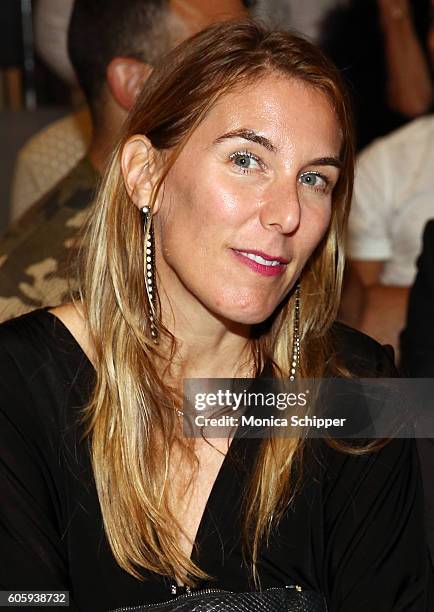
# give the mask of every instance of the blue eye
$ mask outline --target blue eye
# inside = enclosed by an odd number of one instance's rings
[[[323,175],[317,172],[306,172],[301,175],[299,180],[302,184],[315,189],[319,191],[326,191],[329,185],[329,180]]]
[[[242,172],[247,174],[252,170],[260,167],[260,162],[258,158],[250,152],[246,151],[240,151],[230,155],[231,160],[238,170]]]

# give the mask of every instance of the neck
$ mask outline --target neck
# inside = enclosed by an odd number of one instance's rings
[[[163,317],[163,322],[166,328],[175,336],[177,343],[177,351],[175,359],[171,362],[171,377],[178,381],[184,378],[224,378],[253,377],[253,348],[250,336],[251,330],[250,326],[228,321],[218,317],[193,300],[189,303],[184,300],[182,309],[177,308],[177,300],[171,300],[160,290],[161,313],[170,313],[169,317]]]
[[[178,356],[174,364],[176,368],[174,374],[178,380],[185,378],[222,378],[253,377],[253,361],[252,346],[249,339],[228,329],[216,332],[204,327],[195,333],[190,329],[180,329],[174,334],[179,344]]]
[[[119,139],[120,131],[127,114],[125,110],[120,107],[116,104],[111,96],[106,95],[101,98],[101,106],[103,109],[94,121],[93,136],[88,153],[89,158],[92,164],[99,173],[103,173],[107,162]]]
[[[88,152],[88,156],[95,169],[101,174],[103,174],[108,159],[115,146],[117,138],[117,130],[116,133],[107,130],[96,130]]]

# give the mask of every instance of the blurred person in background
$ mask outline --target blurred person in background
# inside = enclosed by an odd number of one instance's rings
[[[76,74],[69,58],[67,47],[67,35],[69,23],[74,4],[74,0],[37,0],[34,11],[34,30],[35,48],[39,55],[54,73],[65,82],[72,87],[78,87],[78,83]]]
[[[70,90],[71,100],[77,101],[78,109],[55,121],[32,136],[19,151],[16,159],[12,184],[9,218],[10,222],[15,221],[34,203],[47,193],[63,178],[68,174],[86,153],[92,139],[92,122],[88,107],[85,103],[67,49],[67,33],[74,0],[38,0],[35,5],[34,24],[35,49],[39,56],[50,69]]]
[[[430,0],[348,0],[329,13],[322,25],[321,45],[342,72],[352,95],[356,122],[357,142],[358,149],[362,149],[374,139],[389,133],[413,119],[431,111],[433,103],[432,73],[427,46],[427,38],[430,10]]]
[[[32,136],[19,151],[16,158],[12,183],[9,217],[9,223],[16,221],[28,208],[52,189],[61,180],[68,174],[86,153],[92,139],[92,121],[88,106],[84,107],[53,122]]]
[[[215,21],[246,16],[246,8],[241,0],[224,0],[216,7],[211,3],[198,0],[129,0],[128,4],[122,0],[76,0],[69,27],[69,55],[89,106],[93,125],[92,139],[87,154],[53,190],[30,208],[18,221],[11,226],[0,241],[0,321],[31,310],[36,307],[61,302],[68,289],[68,272],[66,263],[70,256],[76,233],[86,217],[91,204],[98,177],[114,145],[125,117],[134,104],[137,96],[158,59],[182,40]]]
[[[358,149],[365,147],[374,139],[389,133],[413,119],[431,111],[433,102],[432,74],[427,43],[430,9],[430,0],[349,0],[340,3],[340,7],[330,13],[323,24],[321,45],[341,70],[352,94],[356,123]]]
[[[429,0],[257,0],[254,10],[255,14],[275,25],[296,31],[316,42],[325,50],[342,72],[351,92],[355,111],[358,148],[362,148],[375,138],[391,131],[410,120],[431,110],[433,97],[432,77],[425,43],[426,39],[429,8]]]
[[[20,151],[17,157],[14,173],[9,217],[11,223],[19,218],[29,207],[52,189],[60,180],[66,176],[86,153],[92,139],[92,118],[87,105],[83,103],[83,98],[67,49],[67,38],[68,26],[74,0],[38,0],[35,7],[35,48],[39,55],[51,70],[71,88],[71,99],[80,106],[77,110],[54,122],[30,138]],[[241,10],[236,13],[236,7],[242,5],[241,0],[220,0],[216,5],[209,0],[169,0],[170,7],[180,16],[188,21],[192,30],[200,29],[209,22],[226,14],[230,17],[244,16]],[[244,0],[246,6],[254,0]]]
[[[385,344],[390,344],[398,351],[398,336],[404,325],[409,291],[416,274],[416,260],[419,253],[422,234],[426,222],[434,216],[434,114],[416,120],[385,137],[374,142],[361,153],[357,162],[353,201],[349,221],[348,244],[348,274],[349,280],[343,300],[345,304],[343,319]],[[428,36],[428,43],[434,64],[434,28],[432,21]],[[353,290],[358,283],[359,290]]]
[[[355,326],[382,342],[398,348],[398,336],[404,325],[409,291],[416,274],[416,260],[420,250],[421,237],[425,224],[434,214],[434,115],[419,119],[370,145],[359,157],[357,164],[353,202],[349,221],[348,248],[348,272],[353,281],[356,276],[360,281],[361,289],[356,299],[347,297],[347,309],[359,314],[353,322]]]

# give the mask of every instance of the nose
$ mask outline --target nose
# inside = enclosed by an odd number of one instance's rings
[[[301,207],[297,188],[289,189],[286,184],[285,188],[275,188],[268,193],[260,209],[260,222],[264,228],[275,231],[282,234],[292,234],[298,229],[301,219]]]

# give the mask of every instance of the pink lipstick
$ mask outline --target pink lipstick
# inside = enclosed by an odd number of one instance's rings
[[[231,249],[236,259],[254,271],[264,276],[278,276],[284,272],[289,261],[279,256],[273,256],[257,250],[245,250]]]

